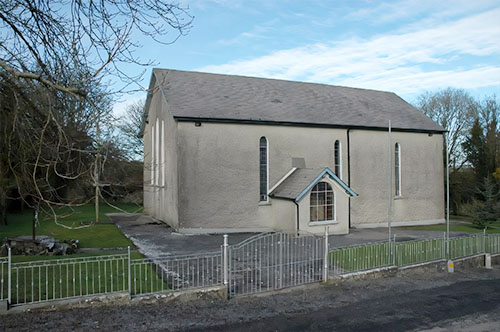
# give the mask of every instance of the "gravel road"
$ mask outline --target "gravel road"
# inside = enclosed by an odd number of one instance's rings
[[[457,272],[450,274],[430,269],[422,271],[407,271],[396,276],[376,279],[352,280],[330,285],[315,285],[271,295],[235,298],[229,301],[202,296],[197,300],[184,302],[178,301],[163,303],[92,307],[66,310],[36,311],[0,316],[0,331],[65,331],[69,330],[86,331],[102,330],[107,331],[140,331],[153,330],[178,331],[370,331],[500,331],[500,268],[491,270],[482,269]]]

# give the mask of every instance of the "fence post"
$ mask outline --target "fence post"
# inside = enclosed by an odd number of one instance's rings
[[[442,258],[445,259],[446,259],[446,232],[443,232],[443,237],[442,254]]]
[[[324,254],[323,281],[326,282],[327,282],[328,278],[328,274],[329,264],[328,260],[329,246],[328,239],[329,227],[327,226],[325,226],[324,239]]]
[[[7,304],[9,308],[12,302],[11,301],[11,271],[12,273],[11,264],[11,249],[12,248],[8,247],[8,295]]]
[[[483,253],[486,253],[486,228],[483,229],[482,244],[482,249]]]
[[[392,262],[393,266],[396,266],[396,234],[393,235],[392,252]]]
[[[224,285],[227,285],[228,283],[228,236],[229,235],[225,234],[223,236],[224,241],[223,244],[223,281]]]
[[[280,232],[279,251],[279,266],[280,278],[279,280],[280,284],[280,288],[283,288],[283,234],[284,233]]]
[[[451,255],[450,250],[450,241],[449,232],[447,232],[446,235],[446,259],[450,259]]]
[[[132,296],[132,291],[131,274],[131,259],[130,246],[128,246],[128,284],[129,298],[133,297]]]

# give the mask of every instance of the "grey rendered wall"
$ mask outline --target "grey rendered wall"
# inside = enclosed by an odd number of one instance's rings
[[[178,191],[177,186],[178,182],[177,161],[177,123],[170,114],[165,98],[159,90],[155,90],[150,105],[148,119],[148,123],[145,128],[144,139],[144,151],[145,169],[144,178],[145,182],[144,187],[144,207],[145,213],[165,222],[174,227],[178,227]],[[151,184],[151,179],[153,167],[151,163],[152,158],[151,141],[152,127],[154,123],[160,124],[160,128],[159,132],[160,136],[159,145],[159,149],[164,152],[163,164],[159,158],[157,165],[159,180],[159,184]],[[162,182],[162,177],[166,178]]]
[[[333,167],[333,146],[336,139],[340,140],[342,144],[343,178],[347,178],[346,130],[338,129],[308,128],[277,126],[205,123],[198,127],[191,122],[178,122],[179,154],[179,219],[181,228],[207,228],[211,229],[234,228],[242,230],[259,228],[274,229],[273,205],[259,203],[259,138],[266,135],[269,143],[269,161],[270,165],[269,184],[270,188],[290,170],[292,157],[304,157],[308,168]],[[293,214],[294,208],[293,204],[289,204]]]
[[[290,232],[296,231],[296,206],[293,201],[289,200],[277,199],[272,199],[272,208],[274,225],[273,226],[274,229],[279,230]]]
[[[395,143],[399,142],[401,146],[401,197],[393,199],[393,215],[392,219],[395,224],[406,224],[433,223],[442,222],[444,217],[444,189],[443,146],[442,135],[431,135],[420,133],[411,133],[393,132],[391,146],[393,156]],[[352,130],[350,134],[351,154],[351,186],[360,196],[351,200],[351,226],[369,227],[380,223],[387,224],[388,217],[389,173],[389,157],[388,134],[384,132]],[[394,157],[391,167],[391,174],[394,180]],[[394,181],[392,190],[394,191]]]

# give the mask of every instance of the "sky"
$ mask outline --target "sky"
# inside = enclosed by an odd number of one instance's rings
[[[292,80],[388,91],[394,92],[409,102],[414,102],[421,93],[450,87],[467,89],[476,99],[495,94],[500,97],[500,1],[477,0],[459,1],[416,0],[404,1],[349,1],[195,0],[181,0],[194,18],[193,25],[188,34],[169,45],[161,45],[146,41],[136,54],[143,58],[155,61],[155,66],[144,68],[131,67],[127,69],[134,74],[146,69],[142,85],[148,87],[152,67]],[[145,99],[145,93],[135,93],[123,97],[114,107],[118,112],[134,100]]]

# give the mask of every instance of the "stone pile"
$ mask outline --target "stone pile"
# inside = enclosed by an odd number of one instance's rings
[[[52,237],[48,236],[37,236],[34,241],[31,236],[20,236],[13,238],[6,238],[3,245],[0,248],[0,256],[5,256],[7,253],[7,248],[10,247],[12,255],[22,255],[26,256],[41,255],[64,255],[76,253],[78,250],[78,240],[72,240],[61,242],[56,240]]]

